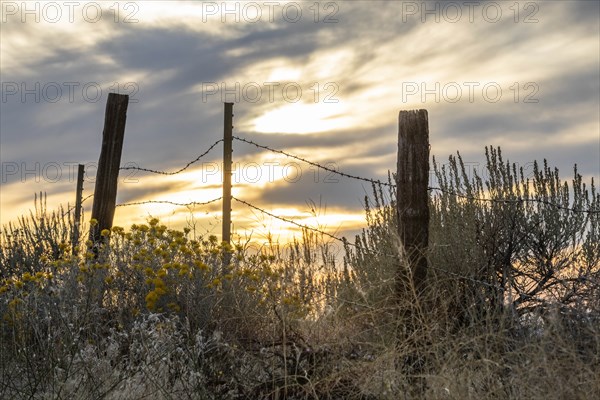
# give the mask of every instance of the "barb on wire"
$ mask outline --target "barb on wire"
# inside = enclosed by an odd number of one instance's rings
[[[136,205],[153,204],[168,204],[178,206],[186,206],[207,205],[216,202],[222,199],[222,197],[220,197],[204,202],[195,202],[195,201],[187,203],[180,203],[171,201],[163,200],[153,200],[137,202],[125,203],[119,204],[115,207],[123,207]]]
[[[201,154],[195,159],[189,162],[183,167],[178,170],[171,172],[167,172],[138,167],[120,167],[119,170],[134,170],[151,173],[165,175],[173,175],[178,174],[186,170],[192,165],[208,154],[213,148],[221,142],[223,142],[223,139],[219,139],[212,145],[203,153]]]
[[[585,210],[572,208],[553,203],[546,200],[533,198],[523,198],[519,197],[514,199],[496,199],[482,198],[474,197],[462,194],[457,192],[445,190],[441,188],[437,187],[430,187],[427,189],[431,191],[433,190],[463,198],[469,200],[498,203],[517,204],[527,202],[538,203],[548,205],[556,208],[562,210],[569,211],[574,213],[578,213],[595,214],[600,213],[600,210]]]
[[[371,179],[345,173],[322,165],[308,160],[298,156],[293,155],[284,151],[275,149],[253,142],[253,141],[235,136],[233,136],[233,140],[234,139],[250,144],[256,147],[280,154],[285,156],[308,164],[332,173],[348,178],[364,181],[369,183],[391,187],[396,187],[396,185],[378,180]]]

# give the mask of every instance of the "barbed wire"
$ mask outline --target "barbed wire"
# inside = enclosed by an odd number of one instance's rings
[[[336,236],[327,232],[298,223],[290,219],[285,218],[271,213],[261,208],[243,200],[237,198],[233,196],[230,197],[234,200],[258,211],[262,213],[283,221],[297,226],[301,228],[317,232],[327,236],[341,242],[346,242],[345,239]]]
[[[206,205],[216,202],[222,199],[222,197],[220,197],[204,202],[196,202],[194,201],[186,203],[182,203],[165,200],[152,200],[136,202],[117,204],[116,207],[124,207],[137,205],[154,204],[167,204],[184,207]]]
[[[219,139],[212,145],[203,153],[201,154],[195,159],[189,162],[183,167],[178,170],[171,172],[167,172],[138,167],[120,167],[119,170],[134,170],[151,173],[165,175],[175,175],[180,173],[186,170],[192,165],[197,162],[203,157],[207,155],[212,149],[220,143],[224,141],[224,139]]]
[[[237,136],[233,136],[234,139],[241,141],[259,148],[280,154],[285,156],[308,164],[332,173],[348,178],[367,182],[376,185],[386,186],[392,188],[397,188],[396,184],[349,174],[324,166],[320,164],[281,150],[275,149],[265,145],[259,144],[251,140],[243,138]],[[438,191],[473,201],[477,201],[497,203],[516,203],[530,202],[544,204],[559,209],[576,213],[588,213],[593,214],[600,213],[600,210],[581,210],[556,204],[546,200],[533,198],[500,199],[493,199],[481,197],[476,197],[470,196],[456,192],[443,189],[439,187],[428,187],[428,191]]]
[[[250,144],[256,147],[280,154],[285,156],[308,164],[324,170],[344,177],[367,182],[378,185],[386,186],[391,187],[396,187],[396,185],[378,180],[367,178],[362,177],[346,173],[327,167],[315,162],[313,162],[301,157],[293,155],[284,151],[271,148],[267,146],[259,144],[250,140],[234,136],[233,135],[233,139],[234,139]]]
[[[62,217],[66,216],[68,214],[73,210],[74,210],[76,206],[74,205],[70,207],[62,214]],[[93,193],[89,195],[82,199],[81,204],[82,204],[87,200],[92,197],[93,197]]]
[[[503,199],[479,197],[471,196],[454,191],[450,191],[439,187],[428,187],[428,191],[437,191],[463,198],[467,200],[484,202],[510,204],[518,204],[526,202],[544,204],[558,209],[576,213],[599,214],[600,210],[582,210],[553,203],[547,200],[534,198],[523,198]],[[291,154],[282,150],[275,149],[238,136],[233,136],[233,139],[252,145],[258,148],[281,154],[285,156],[308,164],[329,172],[348,178],[362,181],[377,185],[396,188],[396,184],[350,174],[339,171],[306,159],[302,157]],[[210,152],[216,146],[225,139],[219,139],[214,143],[203,153],[180,169],[172,172],[161,171],[138,167],[120,167],[120,170],[135,170],[165,175],[174,175],[183,172]],[[173,205],[180,205],[178,203]]]
[[[345,238],[336,236],[322,230],[298,223],[292,220],[276,215],[250,203],[232,196],[233,199],[251,208],[276,219],[292,224],[301,228],[313,231],[324,235],[341,242],[346,245],[356,248],[360,247],[354,243],[350,242]],[[428,268],[439,271],[458,278],[471,281],[476,283],[495,288],[496,286],[488,282],[481,281],[471,277],[462,275],[445,269],[428,265]],[[361,250],[371,254],[393,259],[396,260],[400,256],[397,254],[389,254],[377,251],[372,251],[361,246]]]

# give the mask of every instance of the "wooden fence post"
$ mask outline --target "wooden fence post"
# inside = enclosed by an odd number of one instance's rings
[[[223,181],[223,187],[222,212],[223,216],[222,235],[222,241],[230,245],[231,227],[231,209],[232,169],[232,164],[233,118],[233,103],[224,103],[224,147],[223,160],[224,164]]]
[[[129,96],[113,93],[109,93],[106,109],[101,152],[97,169],[92,212],[92,218],[97,221],[97,225],[90,228],[90,239],[94,243],[98,243],[101,239],[100,233],[105,229],[111,229],[115,211],[118,179],[126,119]]]
[[[78,246],[80,234],[80,225],[81,217],[82,197],[83,192],[84,170],[84,165],[79,163],[78,168],[77,182],[76,191],[76,198],[74,214],[74,221],[72,243],[72,254],[77,256],[78,250]]]
[[[409,278],[416,289],[417,293],[421,292],[424,286],[427,270],[427,261],[426,254],[428,245],[429,209],[428,181],[429,177],[429,139],[428,114],[425,109],[407,111],[400,111],[399,116],[397,175],[397,200],[398,232],[413,274]],[[397,280],[397,295],[400,297],[406,294],[405,289],[406,271],[399,265]]]

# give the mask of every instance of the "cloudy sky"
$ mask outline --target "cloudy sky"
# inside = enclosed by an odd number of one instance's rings
[[[0,34],[2,91],[0,132],[2,173],[0,207],[2,225],[33,207],[34,192],[47,192],[49,208],[74,202],[76,163],[87,164],[84,196],[93,193],[95,166],[99,157],[105,105],[109,91],[130,94],[122,164],[167,171],[178,170],[223,136],[223,101],[234,102],[234,134],[355,175],[384,179],[396,164],[398,111],[421,108],[429,111],[431,151],[440,161],[458,150],[472,167],[481,167],[485,145],[501,146],[505,157],[522,165],[545,158],[568,179],[576,162],[587,181],[600,179],[600,13],[598,1],[538,1],[412,2],[408,1],[262,2],[139,1],[135,2],[18,2],[2,0]],[[339,234],[349,234],[364,226],[363,199],[371,190],[364,182],[345,179],[241,142],[234,142],[234,195],[278,215]],[[169,177],[122,171],[117,203],[151,200],[206,201],[221,196],[222,144],[183,173]],[[155,215],[174,228],[193,220],[201,232],[220,233],[220,202],[190,210],[167,205],[145,205],[117,209],[115,224],[126,226]],[[264,238],[267,232],[284,239],[296,228],[234,202],[233,219],[236,232]],[[88,217],[92,199],[85,202]]]

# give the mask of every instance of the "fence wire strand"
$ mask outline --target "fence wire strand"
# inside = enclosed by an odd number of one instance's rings
[[[176,206],[186,207],[193,206],[207,205],[218,201],[222,199],[222,197],[220,197],[204,202],[196,202],[194,201],[186,203],[182,203],[165,200],[152,200],[136,202],[117,204],[116,207],[124,207],[137,205],[154,204],[168,204]]]
[[[327,236],[335,240],[346,243],[348,242],[344,239],[336,236],[327,232],[298,223],[290,219],[285,218],[271,213],[261,208],[243,200],[237,198],[233,196],[230,197],[234,200],[260,212],[267,215],[280,220],[297,226],[301,228],[317,232]]]
[[[283,155],[290,158],[303,162],[321,169],[344,177],[367,182],[373,184],[391,187],[396,187],[396,185],[378,180],[367,178],[362,177],[345,173],[322,165],[315,162],[310,161],[301,157],[293,155],[284,151],[271,148],[267,146],[259,144],[250,140],[234,136],[233,135],[233,139],[241,141],[259,148]]]
[[[319,229],[307,226],[286,218],[276,215],[250,203],[232,196],[234,200],[271,217],[296,226],[322,234],[351,247],[358,248],[359,246],[349,241],[343,237],[339,237]],[[430,269],[445,273],[452,276],[490,287],[495,288],[496,285],[467,276],[461,275],[445,269],[428,265]],[[399,259],[399,254],[390,254],[377,251],[372,251],[363,247],[360,248],[367,253],[388,258],[395,260]]]
[[[151,173],[163,175],[175,175],[180,173],[186,170],[192,165],[208,154],[212,149],[220,143],[224,141],[224,139],[219,139],[212,145],[203,153],[201,154],[195,159],[189,162],[183,167],[178,170],[171,172],[161,171],[144,168],[138,167],[120,167],[119,170],[134,170]]]
[[[74,205],[70,207],[62,214],[62,217],[66,216],[68,214],[73,210],[74,210],[76,206]],[[82,199],[81,204],[83,205],[84,202],[90,198],[93,197],[93,194],[91,194]]]

